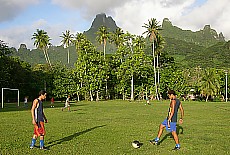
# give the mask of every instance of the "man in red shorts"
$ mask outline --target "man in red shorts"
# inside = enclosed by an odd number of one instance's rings
[[[34,146],[36,142],[37,137],[40,137],[40,149],[45,149],[44,144],[44,139],[45,133],[44,122],[48,123],[47,122],[47,120],[43,111],[43,105],[42,101],[45,99],[46,99],[47,92],[43,90],[42,89],[39,93],[39,97],[33,101],[33,104],[31,109],[32,119],[32,123],[34,126],[34,136],[33,134],[32,141],[30,146],[31,150]]]

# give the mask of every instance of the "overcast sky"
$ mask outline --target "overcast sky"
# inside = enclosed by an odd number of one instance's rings
[[[169,18],[172,24],[186,30],[198,31],[208,24],[219,33],[222,32],[224,35],[226,40],[230,40],[230,0],[149,0],[0,0],[0,40],[2,40],[10,46],[17,47],[18,49],[21,43],[25,43],[29,49],[35,48],[31,39],[31,38],[36,29],[42,29],[46,31],[51,38],[51,43],[54,45],[60,45],[61,38],[59,36],[66,30],[70,30],[71,33],[82,32],[89,29],[93,20],[96,16],[96,14],[102,13],[106,13],[107,16],[111,16],[116,21],[117,25],[122,28],[125,32],[128,31],[133,34],[141,35],[145,30],[141,27],[151,18],[156,18],[161,23],[164,18]]]

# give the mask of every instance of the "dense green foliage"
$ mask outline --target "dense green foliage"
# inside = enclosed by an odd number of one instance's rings
[[[41,79],[44,73],[40,73],[35,71],[32,71],[31,65],[29,63],[19,60],[21,59],[6,56],[5,54],[10,53],[10,50],[7,45],[6,45],[1,40],[0,46],[2,47],[0,51],[0,53],[4,53],[3,54],[0,58],[0,74],[1,74],[0,78],[0,82],[1,88],[15,88],[20,89],[21,100],[25,95],[32,97],[41,89],[43,88],[43,82],[39,80]],[[9,93],[11,93],[6,91],[5,94]],[[6,98],[3,99],[7,100]],[[37,78],[40,77],[41,77],[41,78]],[[12,98],[7,98],[10,99]]]
[[[220,42],[214,45],[207,48],[203,46],[197,45],[193,43],[189,43],[182,40],[178,40],[170,38],[165,38],[166,42],[165,49],[164,47],[163,51],[168,53],[175,58],[175,61],[179,68],[184,68],[197,67],[199,66],[203,68],[211,67],[221,69],[228,68],[230,63],[230,50],[229,46],[230,42]]]
[[[2,131],[0,138],[0,154],[4,155],[9,154],[48,154],[66,154],[117,155],[121,154],[132,155],[136,154],[141,155],[175,154],[182,155],[195,155],[200,154],[204,155],[217,154],[221,154],[225,155],[230,153],[228,125],[229,117],[230,103],[210,102],[206,103],[202,102],[182,102],[185,112],[184,123],[178,126],[178,130],[181,146],[181,150],[174,152],[171,150],[176,144],[169,134],[165,130],[161,138],[162,141],[159,146],[150,145],[149,140],[153,139],[157,134],[159,125],[165,118],[167,114],[169,100],[161,102],[156,101],[152,103],[150,100],[151,105],[144,105],[146,102],[134,102],[115,100],[114,101],[94,102],[85,102],[71,103],[71,112],[64,111],[62,112],[60,107],[64,106],[64,103],[56,102],[54,104],[55,108],[50,108],[50,102],[45,102],[45,113],[48,119],[48,123],[44,124],[46,128],[45,145],[51,149],[47,151],[39,150],[39,148],[29,149],[29,146],[33,132],[33,126],[31,120],[31,114],[29,108],[12,108],[0,109],[0,118],[1,122],[0,131]],[[138,140],[144,145],[138,149],[134,149],[131,144],[133,140]],[[35,146],[39,146],[39,141],[37,141]]]
[[[95,33],[98,43],[93,44],[88,37],[82,33],[71,34],[69,30],[62,34],[62,42],[63,46],[57,47],[49,45],[50,38],[45,30],[37,30],[32,37],[34,44],[38,49],[29,51],[25,46],[21,46],[19,50],[9,55],[10,49],[1,41],[1,53],[5,53],[1,58],[1,67],[5,69],[1,71],[3,75],[1,78],[2,83],[2,87],[16,87],[22,90],[27,89],[28,96],[36,96],[35,91],[43,88],[56,98],[64,98],[68,94],[75,96],[77,100],[87,100],[112,99],[116,98],[123,99],[143,99],[147,96],[153,98],[165,98],[166,93],[169,89],[173,89],[180,95],[188,95],[192,93],[199,95],[200,100],[210,99],[223,100],[225,95],[225,70],[228,70],[228,60],[229,42],[225,42],[219,38],[211,44],[218,43],[207,48],[205,45],[190,42],[185,39],[176,39],[168,37],[162,37],[160,31],[164,34],[166,30],[161,30],[161,27],[156,20],[152,19],[144,26],[149,37],[138,36],[123,32],[120,27],[111,32],[107,27],[98,25],[98,21],[95,18],[96,27],[93,23],[92,28],[99,27]],[[114,45],[113,54],[109,54],[108,45]],[[168,30],[172,31],[174,27],[167,21],[163,25],[168,24]],[[17,63],[22,69],[8,65]],[[15,73],[19,75],[21,74],[22,80],[15,78]],[[31,66],[21,60],[28,59]],[[178,28],[178,36],[180,33],[186,33]],[[209,37],[215,35],[211,29]],[[205,59],[201,65],[198,60]],[[221,57],[216,57],[222,53],[226,53]],[[18,56],[22,59],[15,58],[10,56]],[[212,55],[211,52],[216,52],[216,55]],[[199,81],[194,77],[199,76]],[[195,92],[189,92],[192,88]],[[223,63],[218,62],[223,59]],[[28,87],[24,84],[29,83]],[[108,19],[103,16],[102,19]]]

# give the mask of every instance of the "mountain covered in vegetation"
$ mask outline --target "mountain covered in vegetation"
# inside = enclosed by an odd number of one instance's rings
[[[164,52],[166,52],[174,57],[175,61],[179,67],[184,68],[195,67],[199,66],[204,68],[208,67],[223,68],[227,68],[230,63],[230,41],[226,42],[223,34],[221,33],[218,34],[214,29],[211,29],[210,25],[205,25],[203,29],[199,31],[193,32],[190,30],[183,30],[173,25],[167,18],[163,20],[162,26],[162,30],[160,32],[164,38],[166,43],[164,48]]]
[[[183,68],[187,68],[199,66],[204,68],[209,67],[224,68],[230,66],[230,41],[226,42],[223,34],[221,33],[218,34],[210,25],[205,25],[204,28],[198,31],[194,32],[190,30],[183,30],[178,27],[173,25],[169,19],[165,18],[162,23],[162,29],[160,32],[164,39],[165,39],[164,52],[174,57],[176,63],[179,67]],[[110,32],[114,32],[118,27],[112,17],[108,16],[107,18],[106,14],[102,13],[97,15],[93,21],[91,27],[83,33],[91,42],[102,50],[102,45],[96,41],[96,33],[101,25],[106,26]],[[76,50],[74,46],[69,47],[70,51],[70,64],[67,65],[67,50],[61,46],[57,47],[53,46],[48,49],[48,52],[50,57],[51,63],[55,63],[59,62],[68,66],[73,66],[77,59],[77,55]],[[40,63],[45,63],[44,55],[43,55],[42,51],[36,49],[30,50],[26,48],[26,45],[21,45],[17,51],[15,48],[13,55],[19,57],[23,60],[28,62],[33,65]],[[115,49],[114,45],[107,44],[106,51],[107,54],[111,54],[115,53]],[[148,53],[152,52],[146,51]]]

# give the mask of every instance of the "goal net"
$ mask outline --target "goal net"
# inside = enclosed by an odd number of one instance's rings
[[[15,104],[16,102],[18,107],[20,103],[19,98],[19,89],[3,88],[2,88],[1,92],[2,96],[1,100],[2,106],[0,107],[4,108],[4,103],[6,106],[6,102],[8,106],[9,105],[13,104],[14,108],[15,106]]]

